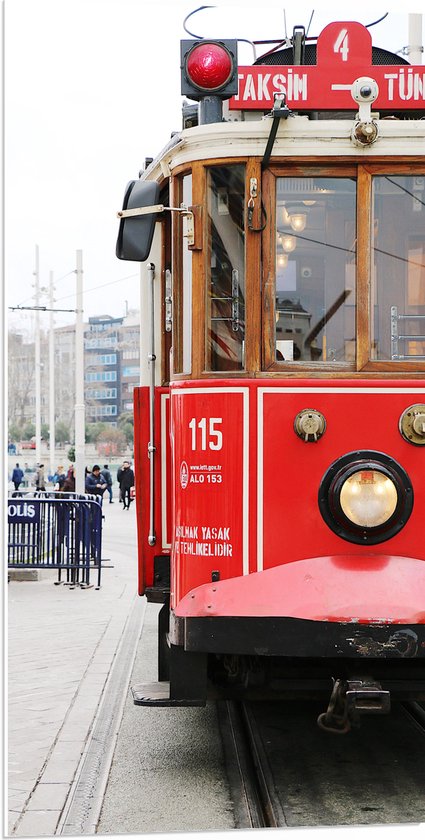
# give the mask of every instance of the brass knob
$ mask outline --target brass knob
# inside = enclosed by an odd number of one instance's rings
[[[399,429],[404,439],[410,443],[417,445],[425,445],[425,404],[414,404],[405,410],[401,416],[399,423]]]
[[[322,413],[314,409],[304,409],[296,415],[294,422],[294,429],[297,435],[305,442],[316,442],[324,433],[326,426],[326,422]]]

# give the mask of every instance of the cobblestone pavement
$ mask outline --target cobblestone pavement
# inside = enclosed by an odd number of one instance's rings
[[[7,834],[21,836],[54,835],[91,730],[97,709],[137,595],[136,519],[134,504],[127,512],[115,498],[113,506],[104,501],[103,545],[102,556],[105,561],[100,590],[55,585],[56,571],[43,571],[38,581],[11,581],[8,586],[8,746],[9,764],[8,783],[9,805]]]

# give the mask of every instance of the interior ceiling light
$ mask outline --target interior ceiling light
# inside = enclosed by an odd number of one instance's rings
[[[287,253],[278,253],[277,256],[277,266],[280,268],[285,268],[288,264],[288,262],[289,258]]]
[[[280,220],[280,224],[283,226],[289,226],[290,224],[290,216],[286,207],[284,204],[283,204],[278,207],[278,216]]]
[[[295,250],[296,246],[296,238],[289,234],[285,235],[282,235],[281,240],[283,249],[286,253],[290,253]]]
[[[306,226],[307,217],[305,213],[290,214],[290,224],[293,230],[297,232],[300,232],[304,230]]]
[[[294,231],[301,232],[305,229],[307,220],[307,210],[305,205],[303,201],[303,203],[297,203],[289,207],[289,219],[290,225]]]

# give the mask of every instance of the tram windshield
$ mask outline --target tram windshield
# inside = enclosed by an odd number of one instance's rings
[[[354,363],[355,357],[356,194],[355,179],[339,177],[278,177],[276,181],[276,279],[275,302],[275,357],[277,362],[320,362],[329,361]]]
[[[373,197],[372,306],[371,339],[372,359],[398,361],[425,358],[425,177],[412,175],[391,175],[374,176],[373,181]]]

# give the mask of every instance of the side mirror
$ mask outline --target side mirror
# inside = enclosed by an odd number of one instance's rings
[[[146,213],[131,215],[121,218],[120,223],[116,248],[116,255],[119,259],[143,262],[149,257],[158,210],[154,205],[158,204],[160,190],[158,184],[153,181],[129,181],[125,192],[122,211],[128,211],[147,208]],[[151,207],[153,212],[148,212]]]

